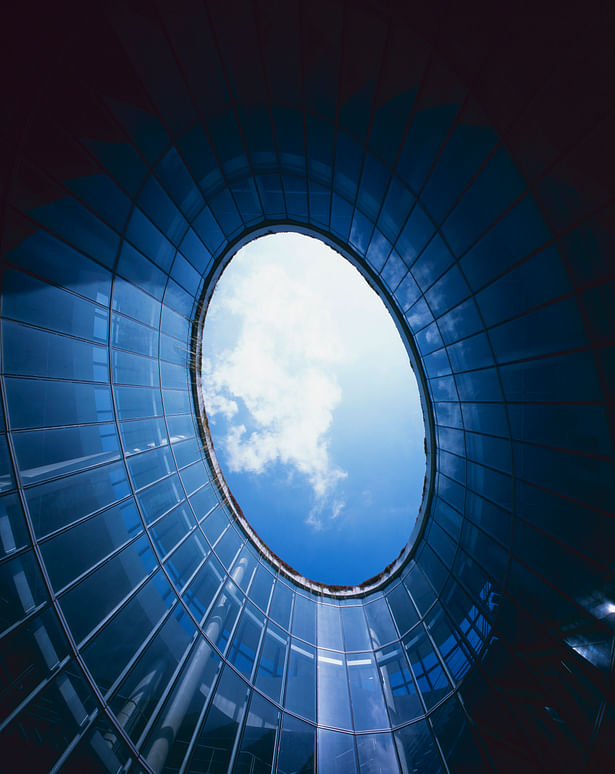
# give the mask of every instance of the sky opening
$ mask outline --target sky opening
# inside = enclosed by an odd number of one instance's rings
[[[318,239],[294,233],[281,233],[255,239],[237,252],[218,281],[204,323],[202,364],[205,405],[215,452],[228,485],[251,525],[272,551],[306,577],[325,583],[354,585],[380,572],[405,546],[418,515],[425,473],[424,425],[416,379],[395,324],[380,298],[347,260]]]

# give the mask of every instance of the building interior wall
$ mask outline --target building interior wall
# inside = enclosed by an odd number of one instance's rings
[[[539,13],[540,6],[324,0],[182,0],[148,3],[132,0],[85,8],[75,3],[22,7],[4,52],[12,65],[5,101],[1,298],[0,509],[1,769],[10,772],[249,772],[371,774],[426,772],[611,771],[615,766],[613,697],[614,565],[615,309],[612,12],[603,4]],[[260,553],[225,501],[202,442],[190,368],[197,313],[232,245],[252,233],[283,229],[309,231],[346,247],[395,312],[415,346],[433,420],[435,473],[424,534],[403,567],[366,591],[343,595],[308,588]]]

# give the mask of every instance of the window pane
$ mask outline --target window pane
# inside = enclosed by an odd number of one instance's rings
[[[371,636],[375,647],[381,646],[398,638],[391,616],[388,606],[384,598],[380,598],[365,606],[365,612]]]
[[[387,733],[381,734],[357,735],[357,746],[360,774],[395,774],[399,771],[399,767],[391,734]]]
[[[354,740],[354,735],[331,731],[318,728],[318,774],[357,774],[356,758]]]
[[[355,730],[385,729],[389,727],[388,719],[384,704],[378,671],[372,654],[358,654],[354,656],[348,656],[347,663],[354,722]]]
[[[295,598],[293,617],[293,635],[309,642],[315,645],[315,621],[316,605],[313,600],[297,594]]]
[[[265,637],[262,648],[258,670],[256,676],[255,685],[274,700],[279,703],[281,693],[286,655],[289,637],[285,632],[270,622]]]
[[[403,774],[414,774],[418,772],[428,772],[435,774],[440,774],[443,770],[440,759],[433,738],[426,721],[420,721],[409,726],[402,728],[395,732],[395,740]]]
[[[241,619],[233,637],[232,643],[228,655],[228,659],[248,680],[251,675],[264,623],[264,619],[254,606],[247,603],[242,614]]]
[[[280,746],[276,770],[277,774],[314,774],[314,749],[316,730],[314,726],[305,723],[290,715],[284,715]]]
[[[225,586],[208,616],[204,630],[208,638],[224,653],[227,645],[240,611],[243,598],[237,589],[231,581],[227,581]]]
[[[352,729],[352,723],[344,655],[336,652],[318,650],[318,724],[347,729]]]
[[[428,710],[450,691],[448,680],[431,645],[423,628],[419,625],[404,640],[404,645],[418,686]]]
[[[377,652],[376,659],[381,673],[384,690],[384,696],[393,726],[399,724],[423,714],[423,710],[406,657],[401,645],[397,643]]]
[[[270,774],[273,760],[274,749],[280,716],[279,710],[254,691],[252,698],[243,733],[240,749],[233,770],[237,774]]]
[[[285,700],[285,706],[291,711],[311,720],[315,720],[315,679],[316,675],[315,660],[315,652],[313,648],[300,641],[292,640],[290,647]]]
[[[220,665],[220,660],[205,640],[201,636],[197,642],[160,714],[148,737],[144,750],[148,762],[157,772],[166,764],[167,769],[179,768],[184,758],[204,704],[208,698]]]
[[[224,670],[215,691],[213,701],[197,742],[188,768],[193,771],[206,772],[210,774],[227,774],[234,742],[246,706],[248,695],[248,687],[234,671],[227,666]]]
[[[269,612],[269,616],[285,629],[289,628],[292,601],[293,595],[290,589],[284,584],[278,580],[275,587]]]
[[[330,648],[338,650],[343,650],[343,644],[339,607],[323,604],[317,605],[318,617],[318,643],[319,647]]]
[[[371,649],[371,644],[362,605],[360,606],[342,606],[341,610],[343,625],[345,645],[346,651],[363,651]]]

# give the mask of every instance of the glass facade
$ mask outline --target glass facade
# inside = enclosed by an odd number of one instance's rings
[[[9,175],[3,210],[0,409],[1,766],[5,771],[383,774],[421,772],[609,771],[615,766],[615,716],[612,705],[615,592],[613,569],[614,464],[613,119],[608,26],[595,17],[585,27],[536,15],[534,30],[429,11],[407,3],[191,2],[145,6],[132,1],[95,10],[73,8],[17,22],[14,45],[17,82],[5,128]],[[335,591],[304,583],[269,555],[245,527],[217,476],[202,436],[193,371],[199,315],[231,248],[269,229],[297,229],[318,235],[344,249],[382,296],[413,348],[434,426],[423,535],[392,569],[365,589]]]

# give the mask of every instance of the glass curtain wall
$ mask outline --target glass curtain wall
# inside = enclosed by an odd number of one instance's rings
[[[602,25],[595,19],[571,49],[565,33],[552,32],[563,70],[553,74],[523,30],[507,29],[532,62],[515,53],[508,70],[494,37],[458,48],[457,17],[436,23],[407,4],[194,2],[183,0],[146,9],[133,2],[59,13],[52,43],[17,29],[25,51],[50,62],[41,92],[25,65],[17,110],[8,118],[23,129],[15,139],[3,225],[0,480],[2,706],[0,728],[3,771],[348,773],[608,770],[613,764],[612,656],[615,595],[613,580],[613,191],[608,188],[613,94],[594,74]],[[306,230],[344,247],[388,303],[416,348],[434,421],[434,490],[418,550],[395,573],[357,593],[329,592],[304,585],[261,552],[228,506],[203,444],[191,370],[199,310],[233,244],[275,228]],[[477,50],[503,80],[498,90],[475,71]],[[573,58],[577,99],[563,98]],[[527,78],[533,66],[550,82]]]

